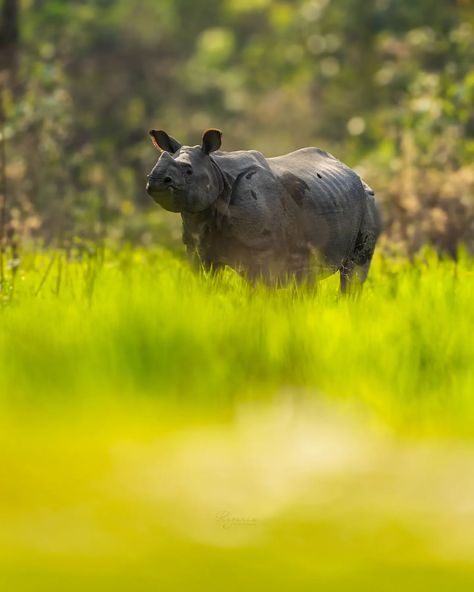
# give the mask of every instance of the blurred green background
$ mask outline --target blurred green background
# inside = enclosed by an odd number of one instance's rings
[[[474,154],[474,4],[469,0],[209,0],[88,0],[77,2],[54,0],[1,0],[0,65],[6,123],[10,235],[37,238],[62,244],[73,236],[98,240],[179,243],[178,219],[160,212],[144,194],[145,176],[157,158],[145,132],[152,126],[163,127],[186,144],[198,144],[203,129],[211,125],[224,131],[224,150],[257,148],[269,157],[309,145],[321,146],[356,168],[376,190],[384,209],[386,248],[411,253],[428,241],[439,250],[454,255],[458,241],[474,245],[474,170],[469,165]]]

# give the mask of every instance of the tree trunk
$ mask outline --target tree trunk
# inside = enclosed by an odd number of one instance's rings
[[[6,48],[10,48],[19,42],[19,11],[18,0],[3,0],[1,11],[0,24],[0,52]]]
[[[20,37],[20,21],[19,4],[18,0],[3,0],[3,4],[0,0],[0,78],[8,78],[13,75],[16,69],[17,57],[17,53]],[[5,79],[2,83],[5,84]]]
[[[5,253],[8,218],[6,165],[5,113],[4,108],[4,89],[11,89],[15,87],[15,75],[17,67],[17,51],[19,43],[19,5],[18,0],[4,0],[0,5],[0,259],[0,291],[4,290],[5,272]]]

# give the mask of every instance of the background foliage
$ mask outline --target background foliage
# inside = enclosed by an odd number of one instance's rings
[[[458,241],[474,246],[474,170],[469,165],[474,154],[474,5],[468,0],[288,0],[137,0],[88,0],[76,3],[57,0],[3,0],[0,45],[6,127],[10,233],[64,243],[75,237],[141,242],[172,242],[179,238],[178,221],[155,208],[144,194],[144,178],[156,157],[145,133],[150,126],[160,126],[190,145],[198,142],[203,129],[211,125],[224,129],[224,149],[256,148],[271,156],[309,145],[320,145],[355,167],[375,189],[385,209],[387,245],[403,251],[415,251],[426,241],[454,255]]]

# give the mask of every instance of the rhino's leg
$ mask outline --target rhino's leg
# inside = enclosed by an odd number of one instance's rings
[[[352,261],[351,286],[357,286],[356,290],[360,292],[360,290],[367,277],[377,241],[381,228],[380,215],[373,198],[369,193],[368,200],[367,209],[362,221],[361,227],[356,240],[354,251],[351,257]]]
[[[354,269],[354,261],[351,259],[345,259],[342,264],[339,270],[340,276],[340,291],[344,294],[348,292],[351,286],[353,277]]]
[[[355,296],[359,295],[362,290],[362,286],[366,279],[370,265],[370,260],[361,265],[356,265],[353,260],[343,268],[340,269],[340,287],[341,293]]]
[[[362,290],[363,285],[367,277],[371,262],[371,259],[360,265],[353,263],[352,270],[349,276],[343,276],[341,271],[341,292],[351,294],[355,296],[359,295]]]
[[[368,273],[371,263],[371,258],[361,265],[355,265],[354,268],[354,274],[357,278],[357,280],[361,286],[364,283],[367,277]]]
[[[340,269],[340,275],[341,281],[340,285],[342,294],[349,292],[355,294],[360,293],[363,284],[366,280],[371,263],[373,254],[375,247],[375,240],[368,236],[368,240],[364,244],[362,249],[359,242],[351,258],[344,261]]]

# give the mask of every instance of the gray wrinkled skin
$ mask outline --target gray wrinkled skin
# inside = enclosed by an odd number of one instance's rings
[[[373,192],[355,172],[328,153],[317,148],[304,148],[283,156],[267,158],[257,151],[220,152],[221,134],[217,129],[205,132],[201,146],[182,146],[163,131],[152,130],[150,134],[155,145],[163,151],[148,178],[147,191],[154,200],[167,210],[181,213],[183,224],[183,240],[189,253],[207,268],[218,268],[226,264],[250,277],[280,282],[292,275],[298,278],[321,277],[340,271],[342,292],[347,289],[355,277],[361,284],[366,278],[380,229],[380,219]]]

